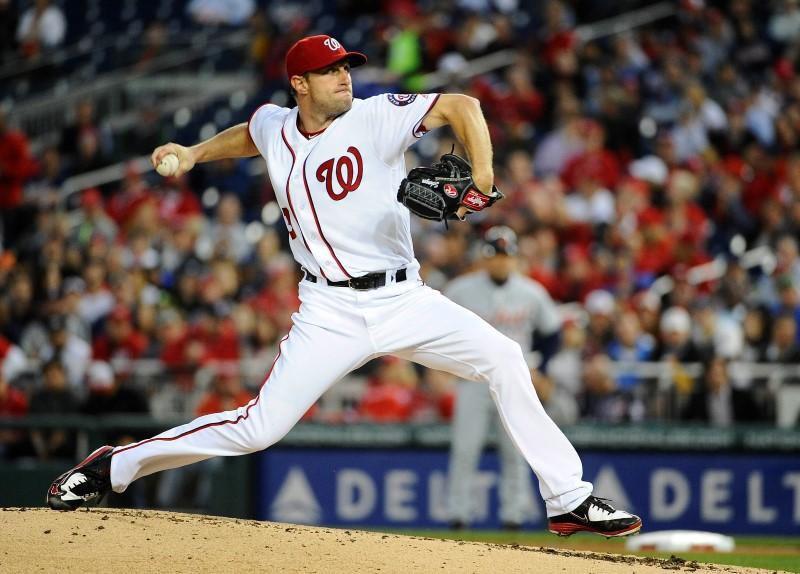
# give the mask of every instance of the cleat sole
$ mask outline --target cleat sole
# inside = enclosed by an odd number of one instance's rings
[[[638,533],[642,527],[642,522],[640,519],[638,522],[626,528],[611,532],[603,532],[583,524],[564,523],[554,524],[550,524],[548,528],[549,532],[563,537],[567,537],[577,532],[587,532],[600,535],[606,537],[607,539],[627,536]]]

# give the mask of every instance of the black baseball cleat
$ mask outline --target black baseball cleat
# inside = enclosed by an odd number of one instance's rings
[[[571,512],[549,518],[548,523],[548,530],[552,533],[562,536],[569,536],[577,532],[586,532],[595,533],[608,538],[613,537],[623,537],[638,532],[642,526],[642,520],[637,516],[621,510],[617,510],[608,503],[607,499],[590,496]]]
[[[114,448],[110,446],[104,446],[97,449],[84,460],[73,468],[58,477],[51,485],[48,491],[46,500],[50,508],[56,510],[74,510],[89,501],[100,501],[105,494],[111,490],[110,473],[112,455]]]

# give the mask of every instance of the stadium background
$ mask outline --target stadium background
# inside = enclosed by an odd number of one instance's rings
[[[693,527],[735,533],[796,534],[800,521],[800,368],[800,261],[797,242],[800,223],[800,79],[797,75],[800,17],[798,2],[541,2],[464,0],[460,2],[309,2],[73,0],[28,2],[0,0],[0,238],[0,505],[39,505],[51,476],[98,444],[136,440],[194,416],[242,404],[255,392],[295,309],[297,273],[262,159],[202,165],[182,179],[160,179],[146,160],[153,147],[170,139],[187,145],[247,118],[262,101],[288,105],[282,54],[305,33],[328,33],[369,56],[370,65],[352,75],[357,98],[383,92],[460,91],[480,98],[493,135],[498,183],[508,199],[466,225],[440,226],[414,220],[414,240],[426,282],[437,288],[475,266],[477,238],[490,225],[506,223],[520,235],[520,270],[543,283],[560,305],[563,321],[560,350],[536,385],[544,403],[583,454],[588,477],[604,493],[642,514],[651,528]],[[278,447],[257,456],[216,461],[142,480],[110,504],[184,509],[298,522],[419,528],[447,526],[442,499],[453,380],[391,358],[370,364],[334,387]],[[483,462],[474,526],[496,528],[496,459],[488,452]],[[430,161],[452,145],[448,132],[427,135],[408,155],[408,167]],[[542,527],[542,508],[531,502],[529,528]]]

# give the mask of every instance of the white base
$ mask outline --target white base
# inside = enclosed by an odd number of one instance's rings
[[[635,551],[698,552],[732,552],[735,547],[734,538],[711,532],[684,530],[668,530],[666,531],[651,532],[627,539],[625,549]]]

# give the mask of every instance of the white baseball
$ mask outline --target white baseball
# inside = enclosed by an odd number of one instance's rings
[[[179,160],[176,154],[168,154],[162,158],[155,170],[162,176],[166,177],[174,175],[177,171],[179,167]]]

